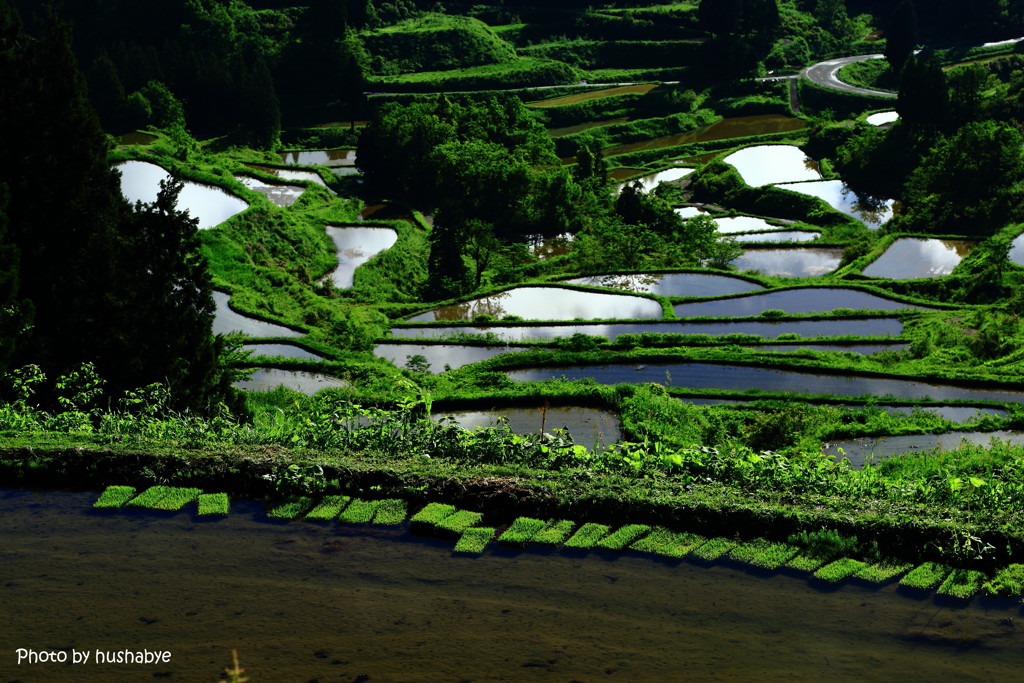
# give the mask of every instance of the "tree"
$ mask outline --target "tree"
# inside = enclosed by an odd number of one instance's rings
[[[902,122],[918,130],[933,131],[942,127],[947,119],[949,104],[948,86],[945,75],[935,56],[930,53],[919,53],[908,58],[903,68],[896,107]]]
[[[891,69],[896,75],[900,73],[906,60],[911,56],[919,41],[917,18],[916,11],[912,0],[903,0],[896,7],[891,15],[885,36],[886,42],[884,53]]]
[[[279,141],[281,126],[281,112],[273,80],[266,62],[262,56],[257,56],[250,71],[245,76],[242,87],[242,100],[239,125],[242,136],[251,146],[266,149],[273,149]]]
[[[852,41],[853,24],[848,15],[845,0],[817,0],[813,14],[823,32],[823,37],[828,52],[844,52],[849,49]]]

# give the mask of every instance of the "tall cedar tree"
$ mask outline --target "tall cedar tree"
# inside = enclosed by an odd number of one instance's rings
[[[156,226],[154,212],[168,213],[160,206],[135,215],[121,195],[118,175],[107,162],[107,141],[86,98],[85,83],[71,52],[69,28],[48,13],[37,39],[21,31],[18,17],[6,0],[0,0],[0,75],[5,85],[0,92],[0,127],[18,134],[0,136],[0,157],[6,161],[0,173],[0,184],[8,185],[7,240],[19,251],[18,290],[34,309],[33,329],[14,339],[15,349],[10,365],[37,363],[52,378],[92,361],[113,392],[157,382],[166,382],[174,390],[178,407],[200,409],[230,394],[217,372],[217,350],[211,334],[213,304],[192,223]],[[15,330],[3,327],[0,334],[8,343]]]

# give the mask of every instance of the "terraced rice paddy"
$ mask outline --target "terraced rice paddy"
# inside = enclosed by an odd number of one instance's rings
[[[841,180],[820,180],[822,181],[778,184],[778,187],[821,199],[831,207],[862,222],[871,229],[877,229],[892,217],[896,203],[891,199],[877,199],[857,194]]]
[[[842,255],[842,249],[836,248],[819,247],[811,248],[760,249],[747,248],[741,256],[732,263],[739,271],[753,271],[766,275],[794,278],[815,277],[830,273],[838,268]]]
[[[637,273],[635,274],[615,274],[581,277],[564,280],[565,283],[596,287],[600,287],[666,296],[689,297],[704,297],[719,296],[763,290],[763,285],[736,277],[703,273]]]
[[[348,386],[346,381],[326,374],[276,368],[257,368],[252,374],[250,379],[235,381],[232,386],[248,391],[268,391],[280,386],[284,386],[296,392],[308,395],[312,395],[324,388],[338,388]]]
[[[178,198],[178,210],[187,210],[191,216],[198,219],[198,229],[207,229],[215,227],[235,215],[247,209],[248,205],[245,201],[219,188],[192,182],[185,182]],[[158,165],[141,161],[126,161],[115,165],[121,173],[121,190],[130,203],[140,202],[151,203],[155,201],[160,188],[160,182],[170,178],[170,174]]]
[[[780,310],[790,314],[802,314],[831,312],[837,309],[894,311],[901,310],[917,310],[923,307],[905,302],[880,296],[866,291],[850,288],[828,287],[806,287],[774,291],[711,301],[681,304],[674,307],[675,314],[680,317],[710,316],[715,317],[743,317],[759,315],[767,310]]]
[[[215,314],[213,326],[213,334],[221,334],[240,333],[250,337],[301,337],[304,333],[280,325],[243,315],[230,308],[229,303],[230,295],[222,292],[214,291]]]
[[[649,299],[618,294],[605,294],[553,287],[518,287],[493,295],[443,307],[409,318],[407,322],[467,321],[483,315],[498,320],[512,315],[522,319],[565,320],[595,318],[647,319],[662,317],[661,305]]]
[[[924,238],[899,238],[886,251],[862,271],[864,275],[871,277],[905,279],[936,277],[950,274],[965,256],[969,254],[975,243],[964,240],[944,240]]]

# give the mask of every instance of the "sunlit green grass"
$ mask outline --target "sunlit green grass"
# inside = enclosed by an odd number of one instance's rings
[[[657,526],[652,528],[647,535],[633,541],[630,545],[630,549],[640,552],[653,553],[658,553],[660,549],[669,543],[679,535],[677,532],[662,526]]]
[[[725,555],[737,545],[737,541],[722,537],[716,537],[709,540],[692,551],[693,556],[705,561],[713,561],[718,559]]]
[[[812,576],[817,579],[835,583],[847,579],[863,569],[867,565],[862,561],[850,558],[841,558],[819,568]]]
[[[473,554],[480,554],[491,541],[495,533],[495,529],[491,527],[474,527],[464,530],[454,548],[454,552],[458,553]]]
[[[998,595],[1006,597],[1018,597],[1024,594],[1024,564],[1011,564],[999,570],[992,579],[983,585],[989,595]]]
[[[648,532],[652,528],[648,525],[638,524],[631,524],[621,527],[598,542],[596,547],[614,551],[624,551],[628,545]]]
[[[451,515],[444,517],[437,525],[438,529],[449,532],[453,534],[461,534],[466,530],[474,526],[484,518],[482,513],[465,510],[458,510]]]
[[[136,493],[136,489],[130,486],[116,485],[112,485],[107,487],[93,505],[94,508],[107,509],[115,509],[123,507]]]
[[[504,531],[498,539],[498,542],[507,544],[520,546],[528,543],[546,526],[543,520],[525,517],[519,517]]]
[[[906,563],[893,560],[884,562],[877,563],[866,566],[855,574],[855,578],[874,583],[883,583],[903,573],[908,571],[913,567],[913,563]]]
[[[170,511],[175,511],[179,510],[196,499],[203,491],[198,488],[189,488],[171,487],[173,488],[152,507],[156,509]]]
[[[934,588],[950,574],[951,568],[945,565],[934,562],[925,562],[909,572],[900,582],[901,586],[924,590],[928,590]]]
[[[980,590],[987,577],[985,573],[975,570],[957,568],[952,570],[948,577],[941,584],[937,592],[941,595],[965,599],[969,598]]]
[[[569,536],[572,532],[576,524],[573,520],[549,520],[541,530],[533,537],[532,542],[534,543],[550,545],[557,545],[563,543]]]
[[[198,495],[198,516],[216,516],[227,515],[229,511],[229,499],[227,493],[211,493]]]
[[[413,516],[410,521],[414,527],[422,527],[433,528],[446,517],[454,513],[456,509],[454,505],[433,502],[428,504]]]
[[[757,539],[741,544],[728,553],[732,559],[766,569],[778,569],[795,555],[799,549],[791,545],[784,543],[774,543],[764,539]]]
[[[674,558],[681,558],[689,554],[695,549],[705,544],[709,540],[705,537],[694,533],[685,532],[678,535],[666,544],[660,547],[656,552],[661,555]]]
[[[610,527],[602,524],[592,523],[585,523],[564,543],[566,547],[578,549],[590,549],[609,533]]]
[[[342,510],[349,504],[351,497],[342,495],[333,495],[325,497],[311,510],[306,515],[306,520],[329,520],[337,517]]]
[[[166,486],[152,486],[147,489],[137,496],[129,501],[128,505],[135,507],[148,508],[152,508],[172,491],[172,487]]]
[[[314,502],[312,498],[306,497],[295,497],[282,504],[275,507],[268,512],[267,516],[274,519],[284,519],[289,520],[297,518],[312,507]]]
[[[404,500],[398,499],[386,499],[378,502],[377,508],[373,518],[373,523],[383,525],[397,525],[402,523],[406,519],[408,508],[407,504]]]
[[[360,524],[367,524],[371,522],[379,504],[378,500],[366,500],[354,498],[344,510],[339,515],[339,520],[345,523]]]

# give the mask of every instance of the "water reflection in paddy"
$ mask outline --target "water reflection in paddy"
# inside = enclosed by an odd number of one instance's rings
[[[510,429],[516,434],[530,434],[551,433],[557,429],[567,429],[575,443],[591,448],[604,449],[619,440],[621,427],[618,418],[610,411],[574,406],[539,406],[534,408],[511,407],[493,408],[485,410],[439,410],[432,413],[430,418],[436,421],[446,417],[454,417],[459,425],[470,430],[496,426],[502,418],[507,420]]]
[[[652,323],[613,323],[537,326],[427,326],[396,327],[391,329],[392,337],[402,339],[438,339],[461,334],[476,334],[511,342],[534,340],[547,340],[581,334],[615,339],[624,334],[701,334],[712,335],[749,334],[771,339],[787,333],[796,334],[804,338],[844,336],[899,336],[904,329],[897,318],[870,318],[864,319],[793,320],[770,322],[751,321],[745,322],[683,322],[671,321]]]
[[[455,321],[470,320],[480,315],[487,315],[497,319],[512,315],[525,319],[548,320],[565,320],[595,318],[610,318],[635,319],[658,318],[662,316],[661,306],[658,302],[634,296],[588,292],[556,287],[519,287],[498,294],[442,307],[410,318],[409,322]]]
[[[730,235],[737,243],[767,243],[790,242],[806,242],[813,241],[819,237],[821,233],[814,231],[779,231],[775,232],[765,232],[734,235]]]
[[[309,351],[299,346],[293,344],[279,343],[255,343],[242,345],[243,350],[253,351],[253,357],[268,356],[277,356],[288,358],[306,360],[324,360],[324,357]]]
[[[336,149],[332,150],[316,150],[284,152],[280,154],[281,162],[294,165],[351,166],[355,164],[356,154],[356,149]]]
[[[277,177],[283,180],[287,180],[309,182],[325,187],[326,184],[318,173],[311,171],[284,169],[269,166],[265,166],[253,164],[246,164],[251,168]]]
[[[760,145],[743,149],[733,153],[724,158],[725,162],[735,167],[747,184],[754,187],[775,183],[809,180],[819,180],[821,176],[817,169],[817,165],[800,148],[789,145]]]
[[[198,524],[192,511],[165,514],[127,510],[100,516],[89,509],[99,493],[0,491],[0,534],[6,580],[0,587],[0,649],[12,658],[16,648],[33,646],[172,651],[170,663],[158,667],[94,664],[80,671],[61,664],[23,667],[8,676],[29,683],[70,680],[64,673],[89,671],[80,681],[103,683],[131,680],[213,681],[229,662],[234,647],[252,681],[598,681],[768,680],[807,681],[921,681],[1016,680],[1024,665],[1024,630],[1013,626],[1020,608],[980,599],[954,607],[927,599],[907,599],[895,586],[867,587],[850,583],[824,591],[801,577],[757,574],[722,562],[709,567],[690,561],[664,561],[632,551],[623,555],[490,548],[478,559],[454,556],[451,542],[416,538],[403,529],[306,523],[268,524],[261,504],[233,500],[230,516]]]
[[[780,226],[768,222],[762,218],[750,216],[732,216],[730,217],[715,218],[718,232],[724,234],[763,231],[770,231],[779,230]]]
[[[615,189],[616,193],[621,192],[627,185],[640,184],[642,191],[647,192],[651,191],[661,182],[672,182],[685,177],[692,173],[695,169],[691,168],[673,167],[651,174],[633,178],[621,183],[616,184]]]
[[[698,207],[692,206],[686,206],[688,207],[675,208],[674,212],[684,219],[692,218],[701,215],[706,215],[705,211]]]
[[[448,368],[454,369],[502,354],[520,351],[523,347],[426,344],[382,343],[376,345],[374,352],[377,357],[385,358],[400,368],[404,368],[412,356],[423,356],[429,365],[429,371],[435,374],[443,372]]]
[[[241,175],[236,177],[240,183],[248,189],[258,192],[264,195],[274,204],[278,206],[292,206],[307,188],[303,186],[270,183],[254,177],[245,175]]]
[[[779,184],[778,187],[821,199],[833,208],[862,222],[871,229],[877,229],[892,217],[895,204],[894,200],[873,198],[867,195],[858,195],[841,180],[821,180],[823,181]]]
[[[921,434],[855,439],[827,444],[822,451],[838,459],[845,456],[854,468],[862,467],[866,461],[886,459],[896,455],[918,451],[930,451],[936,449],[942,451],[952,450],[964,444],[988,446],[994,438],[1016,445],[1024,445],[1024,433],[1013,431],[994,431],[992,432],[952,432],[940,434]],[[840,448],[844,454],[840,456]]]
[[[875,126],[879,126],[895,122],[900,118],[898,113],[895,111],[886,111],[869,115],[865,120],[869,124]]]
[[[974,242],[959,240],[943,240],[928,238],[899,238],[879,257],[862,271],[866,276],[899,279],[927,278],[948,275],[973,248]]]
[[[842,374],[711,363],[684,362],[678,363],[557,366],[507,371],[510,378],[519,381],[535,381],[563,377],[569,380],[591,378],[602,384],[656,382],[690,389],[757,390],[811,394],[890,396],[897,398],[929,398],[936,401],[975,400],[1008,401],[1016,402],[1024,400],[1024,389],[978,388],[905,379],[851,374]]]
[[[705,142],[792,131],[805,128],[806,124],[802,119],[775,114],[725,118],[709,125],[691,131],[614,146],[604,150],[604,156],[608,157],[641,151],[660,149],[699,142]]]
[[[1011,249],[1008,255],[1010,261],[1019,265],[1024,265],[1024,234],[1021,234],[1012,241],[1011,245]]]
[[[119,143],[123,145],[140,145],[145,146],[151,144],[157,140],[158,136],[148,133],[135,131],[119,136]]]
[[[248,208],[248,204],[243,200],[219,188],[185,181],[177,202],[178,210],[187,210],[191,216],[199,220],[199,229],[212,228]],[[127,161],[114,165],[121,173],[121,191],[128,201],[134,203],[138,201],[150,204],[156,200],[161,181],[170,178],[170,174],[163,168],[155,164],[139,161]]]
[[[839,265],[842,255],[842,248],[817,248],[757,249],[746,249],[742,255],[731,263],[740,271],[753,270],[763,274],[784,277],[815,277],[834,271]]]
[[[675,314],[680,317],[710,316],[717,317],[732,317],[755,316],[766,310],[780,310],[792,314],[803,314],[815,312],[829,312],[839,308],[891,311],[895,310],[920,309],[920,307],[851,288],[809,287],[776,291],[713,301],[680,304],[674,307]]]
[[[633,274],[611,274],[582,277],[565,280],[567,283],[632,291],[665,296],[692,297],[707,297],[750,292],[765,289],[757,283],[734,277],[702,273],[635,273]]]
[[[213,334],[222,334],[239,333],[252,337],[302,337],[304,333],[276,324],[242,315],[231,309],[228,303],[231,295],[214,290],[213,297],[216,306],[213,327]]]
[[[326,231],[334,243],[338,257],[338,266],[330,274],[334,286],[342,289],[352,287],[355,269],[379,253],[391,247],[397,241],[397,234],[394,230],[386,228],[349,226],[347,227],[327,227]]]
[[[338,388],[348,386],[346,381],[326,374],[273,368],[260,368],[255,370],[249,380],[242,380],[234,382],[231,386],[248,391],[268,391],[281,386],[306,395],[312,395],[323,389],[330,388]]]

